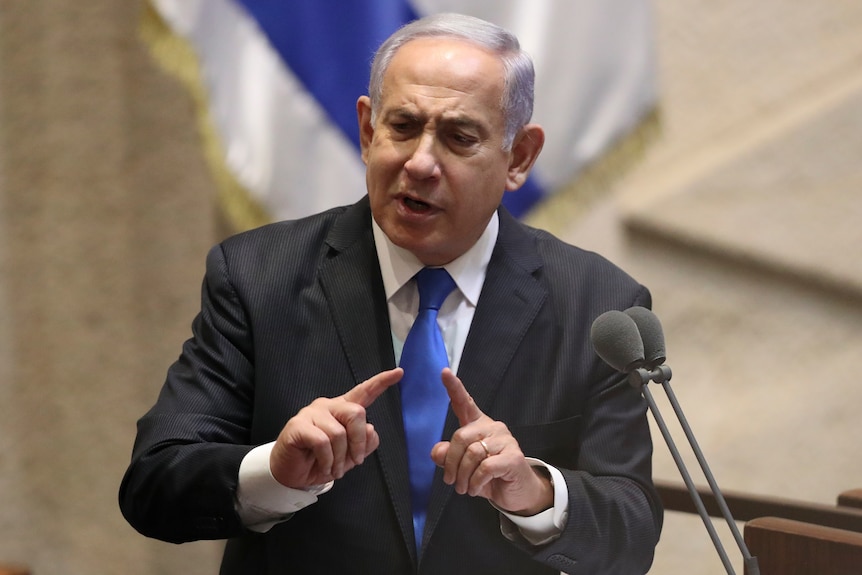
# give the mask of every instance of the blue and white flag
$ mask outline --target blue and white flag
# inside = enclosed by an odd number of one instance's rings
[[[364,167],[359,156],[356,98],[366,92],[373,51],[399,26],[424,14],[455,11],[480,17],[509,29],[518,36],[524,49],[533,57],[537,75],[534,120],[546,129],[546,143],[528,183],[519,191],[504,195],[504,202],[515,215],[522,215],[543,198],[566,185],[632,129],[655,107],[657,92],[650,8],[646,0],[150,0],[150,7],[171,33],[192,48],[199,69],[200,93],[226,169],[270,221],[295,218],[354,201],[365,193]]]

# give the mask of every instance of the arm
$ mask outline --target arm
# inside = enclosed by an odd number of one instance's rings
[[[536,473],[535,463],[525,456],[505,425],[490,419],[480,411],[454,375],[447,372],[444,379],[461,426],[450,441],[438,443],[431,455],[444,470],[444,481],[454,486],[457,493],[484,497],[508,516],[545,515],[560,531],[536,546],[529,542],[522,527],[503,522],[504,534],[540,561],[573,575],[582,573],[625,574],[644,573],[648,570],[661,525],[661,508],[650,478],[651,442],[640,395],[623,380],[593,398],[584,426],[578,470],[556,469],[554,485],[550,486],[544,473]],[[560,484],[567,490],[568,506],[564,513],[558,508],[559,492],[552,506],[550,499]],[[481,440],[488,446],[487,454]]]
[[[216,247],[209,254],[202,296],[202,310],[193,323],[193,337],[185,343],[180,359],[170,369],[156,405],[140,420],[133,457],[120,489],[120,506],[127,520],[143,534],[172,542],[228,538],[241,534],[245,527],[279,518],[297,510],[296,505],[270,507],[272,490],[259,491],[260,482],[244,482],[242,493],[238,486],[241,467],[254,447],[250,439],[256,380],[252,342],[252,327],[246,313],[246,304],[232,285],[222,248]],[[299,491],[335,480],[360,463],[380,444],[375,430],[365,419],[365,409],[386,389],[401,379],[400,368],[380,373],[338,397],[316,399],[289,418],[268,454],[268,470],[279,484]],[[263,515],[244,511],[256,507],[263,501]],[[308,504],[312,498],[293,498],[293,503]]]
[[[234,497],[240,463],[250,450],[249,433],[253,396],[253,370],[250,329],[241,303],[229,280],[226,262],[219,246],[209,252],[203,285],[201,311],[192,324],[193,336],[184,344],[181,356],[170,368],[156,404],[140,420],[131,462],[120,488],[120,507],[127,520],[143,534],[172,542],[232,537],[242,532],[242,525],[234,509]]]
[[[568,522],[560,538],[543,548],[535,550],[535,557],[571,574],[599,572],[604,573],[644,573],[649,569],[662,526],[663,512],[658,494],[652,482],[652,442],[646,412],[646,403],[639,391],[628,384],[625,375],[615,371],[598,358],[590,346],[579,357],[585,368],[587,399],[582,410],[577,461],[562,470],[569,494]],[[622,303],[621,308],[639,305],[650,307],[650,292],[640,286],[629,305]]]
[[[624,379],[593,397],[585,413],[581,435],[582,441],[576,469],[562,470],[569,494],[569,520],[561,537],[543,549],[536,550],[536,558],[554,563],[571,574],[599,572],[604,573],[645,573],[650,566],[662,523],[662,511],[660,501],[651,480],[651,460],[652,448],[643,398]]]
[[[511,379],[503,384],[494,404],[485,398],[483,408],[509,424],[523,454],[539,458],[560,470],[568,496],[567,515],[559,538],[532,545],[513,528],[506,533],[515,535],[515,543],[540,562],[567,573],[645,573],[651,562],[661,523],[661,508],[651,480],[651,443],[645,403],[639,393],[596,356],[589,343],[589,319],[567,322],[558,319],[568,317],[591,318],[612,306],[649,305],[649,292],[626,281],[627,301],[621,301],[613,281],[607,290],[588,291],[593,300],[583,296],[586,290],[571,289],[569,278],[564,279],[561,299],[545,306],[523,339],[531,344],[526,353],[518,355],[507,371]],[[459,452],[471,455],[472,461],[485,460],[484,451],[463,425],[451,440],[464,442]],[[574,268],[592,280],[597,274],[586,265]],[[543,344],[552,333],[561,343]],[[486,440],[494,454],[501,445]],[[482,391],[482,386],[473,382],[473,389]],[[468,373],[475,380],[481,373]],[[497,507],[516,509],[503,504]]]

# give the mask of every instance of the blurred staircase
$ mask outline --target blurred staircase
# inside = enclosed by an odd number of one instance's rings
[[[663,322],[674,389],[722,488],[833,505],[839,492],[861,487],[862,382],[857,374],[862,360],[862,43],[858,34],[829,40],[843,49],[836,59],[813,60],[823,69],[785,67],[755,86],[727,82],[749,92],[751,107],[743,112],[702,88],[697,98],[690,97],[697,76],[690,70],[676,70],[691,85],[670,87],[663,102],[667,134],[607,197],[594,204],[584,217],[562,230],[548,226],[568,242],[602,253],[651,289],[654,309]],[[697,515],[668,514],[652,573],[721,575],[725,572]],[[655,426],[654,474],[659,480],[682,480]],[[681,47],[668,20],[678,17],[665,7],[667,58],[679,66]],[[742,564],[729,531],[721,522],[715,524],[740,574]],[[862,26],[862,13],[851,3],[834,8]],[[674,417],[660,390],[653,390],[668,421]],[[703,485],[694,456],[686,458],[696,482]],[[680,448],[687,453],[683,431],[671,425]],[[786,94],[775,88],[768,99],[760,93],[782,83]],[[789,52],[788,47],[777,42],[773,52]],[[717,56],[704,52],[705,67]],[[834,14],[823,20],[839,21]]]
[[[669,196],[630,209],[624,223],[633,250],[644,244],[664,244],[671,249],[682,249],[730,267],[773,276],[785,282],[820,290],[822,297],[848,297],[862,300],[862,86],[851,86],[854,90],[824,104],[817,112],[737,157],[730,159]]]

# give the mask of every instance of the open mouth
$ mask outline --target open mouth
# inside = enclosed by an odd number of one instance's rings
[[[420,212],[424,212],[428,211],[432,208],[428,203],[418,200],[413,199],[408,197],[404,197],[403,200],[404,205],[409,209],[413,211]]]

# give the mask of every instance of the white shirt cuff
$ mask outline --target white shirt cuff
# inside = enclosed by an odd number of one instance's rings
[[[527,457],[527,461],[534,467],[544,467],[549,472],[554,490],[554,501],[552,507],[535,515],[526,517],[511,514],[501,510],[501,531],[508,539],[513,540],[519,535],[532,545],[542,545],[550,542],[559,537],[568,519],[568,492],[565,479],[559,470],[537,459]]]
[[[236,504],[236,509],[244,526],[253,531],[266,532],[275,525],[287,520],[296,512],[316,502],[317,496],[330,490],[334,482],[302,489],[294,489],[280,484],[271,473],[269,461],[274,442],[253,448],[243,459],[239,471]]]

